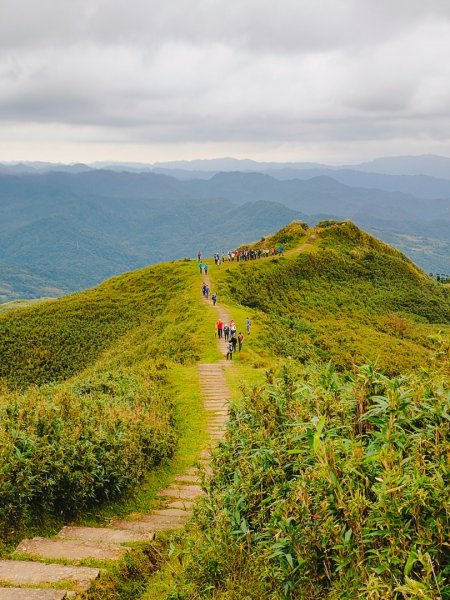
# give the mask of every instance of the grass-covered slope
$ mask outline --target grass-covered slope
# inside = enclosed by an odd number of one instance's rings
[[[6,531],[31,524],[44,515],[64,515],[80,513],[93,505],[118,497],[141,480],[145,473],[173,453],[176,442],[173,415],[173,403],[167,388],[166,375],[172,364],[194,361],[201,346],[198,331],[201,307],[195,298],[197,292],[195,268],[188,263],[174,263],[153,267],[111,279],[97,288],[36,306],[0,314],[0,530]]]
[[[213,472],[206,497],[196,515],[197,530],[182,554],[184,569],[175,584],[169,600],[212,598],[216,600],[260,599],[295,600],[433,600],[450,598],[449,540],[450,536],[450,403],[450,291],[432,280],[401,254],[348,223],[327,223],[307,232],[284,257],[229,264],[212,273],[239,323],[249,314],[254,324],[235,363],[236,379],[245,382],[231,412],[227,436],[213,456]]]
[[[228,265],[217,275],[224,292],[230,301],[257,312],[257,318],[265,321],[260,352],[295,358],[304,362],[311,359],[332,360],[343,369],[370,359],[388,373],[397,373],[429,364],[434,350],[434,341],[429,337],[441,328],[447,332],[450,321],[450,297],[449,290],[431,279],[399,252],[358,229],[349,222],[311,229],[304,237],[308,243],[300,253],[292,252],[285,257]]]
[[[29,309],[12,312],[0,316],[0,375],[11,387],[22,387],[32,384],[41,384],[66,379],[95,361],[103,351],[115,344],[117,340],[139,326],[146,326],[149,331],[149,340],[156,339],[160,331],[160,320],[169,325],[171,314],[179,317],[177,303],[183,296],[188,271],[180,262],[137,271],[111,279],[94,289],[65,297],[60,300]],[[185,343],[180,343],[181,352],[189,352],[191,347],[187,342],[189,327],[184,332]],[[160,351],[165,355],[170,344],[169,338]]]

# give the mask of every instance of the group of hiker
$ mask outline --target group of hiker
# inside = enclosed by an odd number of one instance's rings
[[[244,336],[241,331],[237,335],[237,328],[233,319],[229,323],[225,323],[219,318],[216,324],[218,338],[223,339],[227,342],[226,347],[227,350],[226,359],[232,361],[233,353],[237,351],[241,352],[244,340]],[[246,328],[247,334],[250,334],[251,322],[250,318],[246,317]]]
[[[225,323],[219,318],[216,324],[216,334],[219,339],[224,339],[226,343],[227,354],[226,359],[231,361],[234,352],[242,350],[244,336],[241,331],[237,335],[237,328],[233,319],[229,323]],[[266,250],[236,250],[238,251],[228,253],[228,260],[232,261],[249,260],[260,258],[262,254]],[[210,296],[210,288],[207,282],[202,282],[202,295],[207,299],[211,299],[215,307],[217,300],[217,293],[215,292]],[[199,265],[200,274],[208,276],[208,266],[206,262],[202,262],[202,253],[199,251],[197,255]],[[251,321],[248,316],[246,319],[246,332],[250,335]],[[214,254],[215,265],[220,266],[221,259],[219,254]],[[283,247],[280,245],[279,253],[283,253]],[[274,255],[276,250],[272,247],[273,253]]]
[[[209,297],[210,292],[210,288],[207,283],[203,282],[202,287],[202,294],[207,300],[210,296]],[[211,293],[211,299],[213,303],[213,305],[216,305],[217,299],[217,294],[215,291],[212,295]]]
[[[284,254],[284,248],[281,244],[278,248],[272,247],[270,249],[266,248],[262,249],[238,249],[234,251],[229,251],[227,255],[229,261],[233,262],[234,261],[240,262],[244,261],[260,259],[261,257],[265,258],[269,256],[273,256],[277,254]]]
[[[259,259],[277,255],[283,255],[284,251],[283,245],[281,245],[277,248],[275,247],[260,249],[241,249],[231,250],[226,254],[222,252],[221,254],[217,252],[213,255],[214,263],[219,268],[221,264],[226,261],[234,262],[235,261],[240,262]],[[208,270],[208,265],[206,262],[202,262],[202,254],[199,250],[197,256],[201,275],[204,272],[207,276]]]

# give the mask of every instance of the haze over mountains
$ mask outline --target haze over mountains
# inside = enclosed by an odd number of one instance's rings
[[[310,225],[325,218],[349,219],[399,248],[427,271],[450,273],[450,159],[435,156],[386,158],[351,167],[332,167],[308,163],[262,163],[224,159],[144,165],[132,164],[74,165],[58,165],[47,163],[0,164],[0,299],[56,295],[91,286],[112,275],[153,263],[194,255],[199,248],[207,254],[227,250],[250,239],[257,239],[294,219],[306,220]]]

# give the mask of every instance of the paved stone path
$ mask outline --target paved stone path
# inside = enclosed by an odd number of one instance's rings
[[[9,587],[0,587],[0,600],[61,600],[75,596],[77,592],[85,591],[100,574],[100,568],[89,568],[73,565],[82,560],[117,560],[128,551],[126,543],[152,540],[158,531],[167,531],[183,528],[189,518],[196,500],[204,494],[200,485],[201,473],[210,474],[209,460],[212,449],[225,434],[230,394],[225,375],[225,368],[232,367],[232,363],[226,360],[226,342],[217,338],[218,346],[224,357],[220,362],[199,365],[199,380],[207,416],[207,428],[210,438],[209,448],[202,451],[200,458],[201,468],[191,467],[174,477],[174,481],[166,488],[159,490],[157,496],[161,507],[148,514],[131,514],[129,519],[113,519],[107,527],[64,526],[54,538],[37,537],[23,540],[14,551],[21,554],[20,559],[0,561],[0,584]],[[218,317],[227,322],[231,319],[229,314],[220,304],[215,307]],[[53,584],[68,589],[50,589]],[[25,556],[31,560],[21,560]],[[66,560],[70,565],[63,565]]]

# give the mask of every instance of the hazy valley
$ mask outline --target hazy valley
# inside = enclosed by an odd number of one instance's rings
[[[450,207],[450,180],[429,175],[382,174],[358,169],[342,169],[308,165],[296,166],[221,161],[216,166],[246,169],[252,167],[254,171],[213,171],[215,162],[207,170],[183,169],[178,164],[149,167],[111,166],[105,171],[83,166],[39,165],[39,169],[31,166],[9,165],[0,170],[0,212],[2,236],[0,242],[0,296],[3,301],[20,298],[58,295],[93,285],[112,275],[153,263],[194,255],[200,247],[207,253],[224,252],[246,241],[258,239],[294,219],[305,221],[312,225],[325,218],[349,219],[402,250],[427,272],[450,273]],[[428,161],[422,170],[441,174],[445,166],[438,161],[432,170]],[[389,165],[380,164],[389,171]]]

